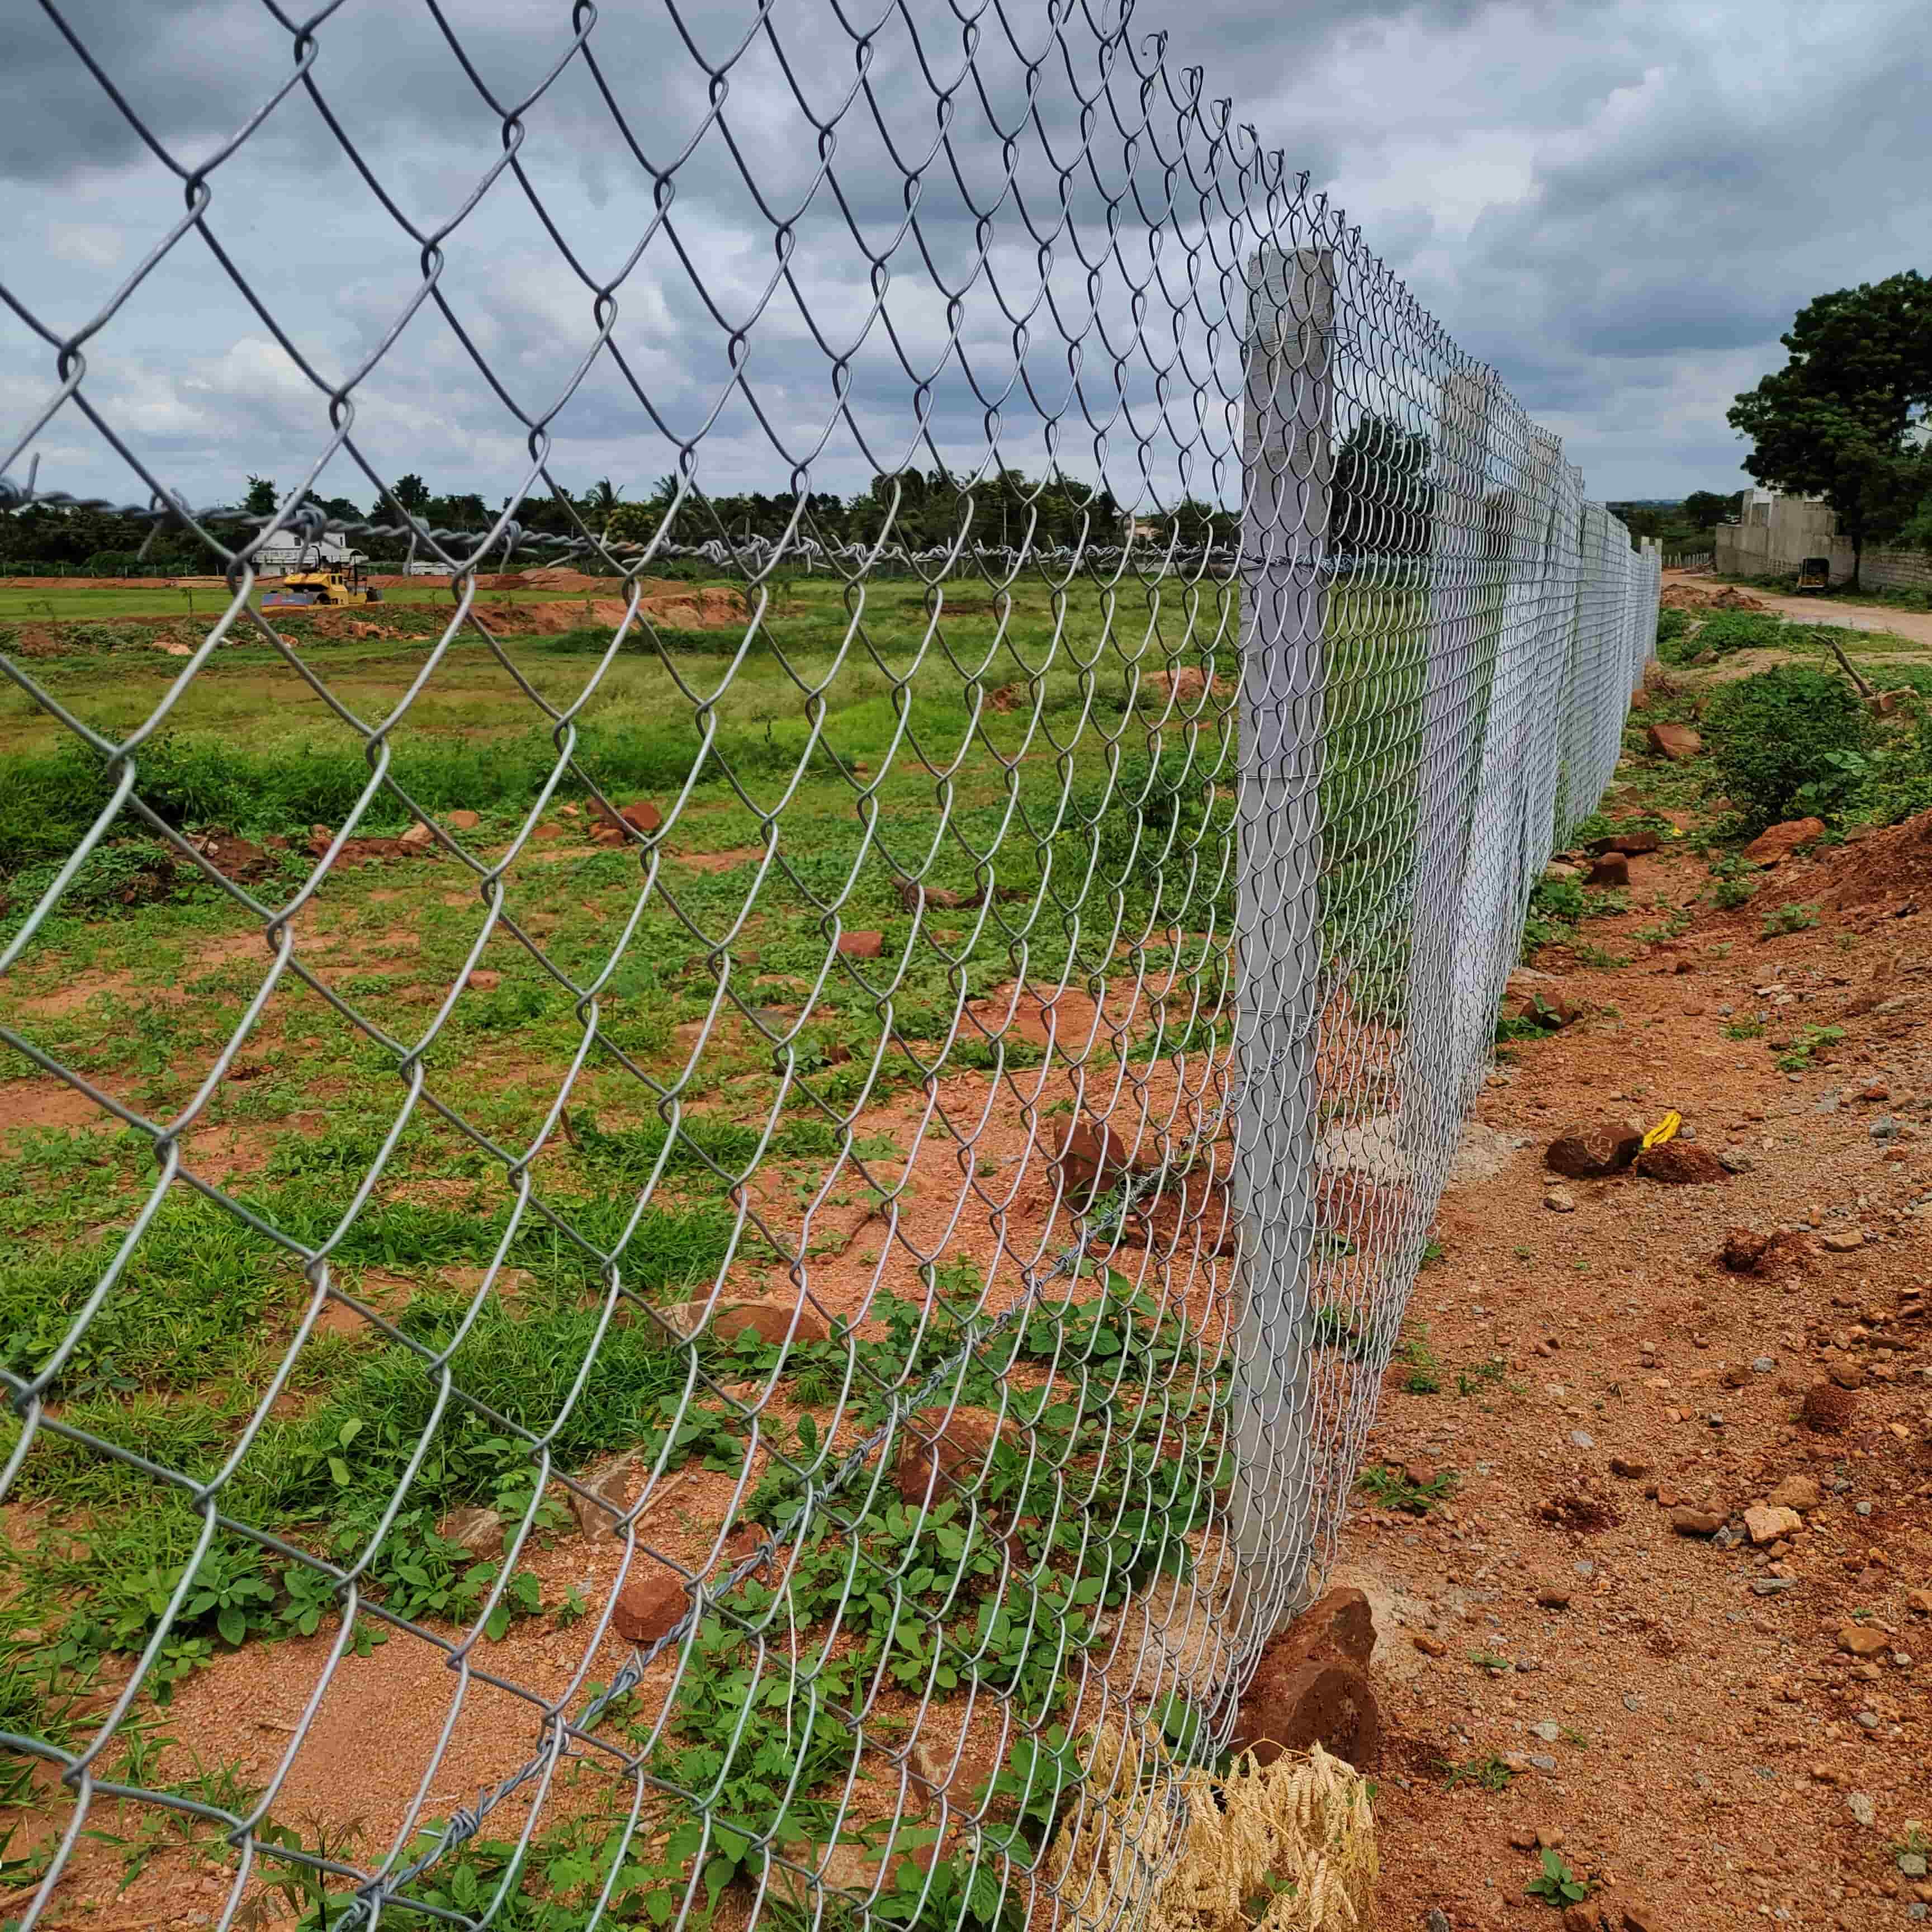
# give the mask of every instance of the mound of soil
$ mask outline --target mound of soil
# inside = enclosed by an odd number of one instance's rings
[[[1708,587],[1680,582],[1670,584],[1662,591],[1660,600],[1662,608],[1690,610],[1732,610],[1764,611],[1771,608],[1760,599],[1733,586]]]
[[[1828,896],[1831,905],[1841,909],[1885,901],[1932,897],[1932,812],[1875,831],[1858,842],[1820,854],[1814,870],[1823,874],[1821,884],[1807,878],[1808,894]]]
[[[562,565],[540,568],[521,573],[518,581],[526,587],[569,590],[581,590],[608,592],[613,580],[610,578],[594,576]]]
[[[494,632],[504,635],[557,634],[584,628],[615,629],[625,621],[628,606],[623,598],[606,596],[514,605],[478,606],[478,615]],[[646,586],[638,606],[638,617],[678,630],[741,627],[746,620],[745,607],[737,592],[719,587],[664,584]]]

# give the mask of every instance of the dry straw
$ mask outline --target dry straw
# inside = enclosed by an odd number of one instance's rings
[[[1150,1746],[1115,1726],[1096,1736],[1088,1772],[1090,1800],[1058,1834],[1048,1864],[1058,1894],[1072,1906],[1074,1932],[1119,1922],[1120,1901],[1148,1897],[1148,1932],[1335,1932],[1370,1925],[1378,1860],[1368,1780],[1317,1745],[1306,1755],[1286,1753],[1264,1766],[1245,1753],[1220,1778],[1200,1768],[1178,1772],[1150,1761]]]

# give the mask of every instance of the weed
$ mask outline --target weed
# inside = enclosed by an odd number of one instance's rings
[[[1713,884],[1708,896],[1712,903],[1720,910],[1735,910],[1750,902],[1758,890],[1758,881],[1746,876],[1718,878]]]
[[[1593,970],[1613,970],[1629,964],[1628,956],[1613,952],[1592,944],[1579,944],[1574,949],[1579,964]]]
[[[1542,1852],[1540,1870],[1526,1887],[1526,1894],[1558,1910],[1582,1902],[1590,1895],[1590,1886],[1578,1878],[1574,1871],[1557,1850],[1546,1848]]]
[[[1688,908],[1672,909],[1658,924],[1639,928],[1631,936],[1638,944],[1658,944],[1679,936],[1690,926],[1692,916]]]
[[[1424,1516],[1454,1495],[1459,1484],[1458,1472],[1445,1468],[1418,1484],[1404,1468],[1388,1463],[1366,1467],[1359,1476],[1358,1486],[1380,1507]]]
[[[1404,1392],[1413,1395],[1430,1395],[1441,1392],[1440,1364],[1428,1346],[1426,1324],[1418,1324],[1417,1332],[1403,1339],[1395,1352],[1394,1360],[1405,1365],[1406,1371],[1400,1385]]]
[[[1766,1031],[1765,1024],[1754,1017],[1731,1020],[1723,1029],[1725,1036],[1736,1042],[1762,1037]]]
[[[1459,1370],[1457,1376],[1457,1394],[1466,1398],[1496,1386],[1504,1380],[1507,1364],[1502,1358],[1491,1358],[1466,1370]]]
[[[1842,1027],[1807,1024],[1784,1050],[1777,1054],[1774,1064],[1786,1072],[1804,1071],[1810,1064],[1814,1054],[1822,1048],[1830,1046],[1844,1038],[1844,1030]]]
[[[1469,1759],[1460,1763],[1444,1760],[1438,1766],[1443,1775],[1444,1790],[1451,1791],[1463,1785],[1470,1785],[1489,1792],[1500,1792],[1508,1789],[1513,1774],[1504,1759],[1492,1753],[1486,1757]]]
[[[1766,916],[1762,928],[1762,937],[1768,938],[1816,927],[1820,923],[1820,907],[1816,903],[1787,902]]]
[[[1514,1669],[1511,1659],[1494,1652],[1479,1649],[1468,1652],[1468,1661],[1473,1666],[1493,1676],[1509,1673]]]

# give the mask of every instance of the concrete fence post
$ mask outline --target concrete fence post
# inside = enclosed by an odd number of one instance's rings
[[[1241,1231],[1230,1435],[1235,1458],[1229,1520],[1245,1582],[1243,1641],[1258,1645],[1297,1604],[1309,1554],[1312,1447],[1306,1415],[1310,1281],[1315,1235],[1315,1144],[1318,1127],[1316,1058],[1322,1006],[1322,767],[1332,438],[1334,262],[1330,250],[1262,249],[1250,262],[1244,406],[1244,510],[1240,574],[1242,598],[1238,941],[1240,975],[1238,1046],[1243,1087],[1238,1107],[1234,1181]]]

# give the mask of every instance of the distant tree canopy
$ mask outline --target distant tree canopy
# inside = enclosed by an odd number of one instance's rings
[[[1727,497],[1711,491],[1690,492],[1684,500],[1681,506],[1682,522],[1694,529],[1713,530],[1728,515],[1735,514],[1742,498],[1741,490]]]
[[[1432,528],[1432,442],[1427,434],[1408,430],[1393,418],[1370,412],[1356,422],[1336,451],[1331,490],[1330,548],[1341,553],[1416,556],[1428,552]]]
[[[952,546],[1044,548],[1118,546],[1130,537],[1127,514],[1109,489],[1059,476],[1037,480],[1010,469],[969,482],[939,468],[877,475],[855,495],[812,491],[801,502],[790,492],[685,493],[671,534],[678,544],[794,536],[831,544],[888,542],[916,550]],[[638,501],[610,478],[598,478],[579,494],[548,492],[522,500],[514,514],[525,532],[545,536],[602,538],[619,545],[643,545],[657,534],[678,493],[678,478],[666,474]],[[153,529],[148,519],[38,505],[0,515],[0,555],[10,568],[30,574],[37,562],[79,567],[91,556],[125,554],[128,566]],[[397,506],[428,527],[483,534],[509,505],[505,499],[494,510],[478,490],[436,490],[418,472],[404,474],[365,508],[342,496],[308,500],[337,523],[395,523]],[[1136,513],[1137,541],[1148,546],[1233,543],[1240,533],[1239,514],[1191,496]],[[163,531],[142,568],[173,572],[207,569],[214,560],[192,533]],[[1411,470],[1428,461],[1426,439],[1418,451],[1390,445],[1385,475],[1358,466],[1367,490],[1414,493]],[[362,536],[354,541],[379,563],[424,554],[420,538]],[[279,498],[272,480],[250,476],[243,506],[256,515],[272,513]],[[1396,538],[1426,545],[1426,484],[1419,530]]]
[[[1932,488],[1932,459],[1910,436],[1932,407],[1932,279],[1912,271],[1819,296],[1801,310],[1781,341],[1789,352],[1788,364],[1736,398],[1727,418],[1754,446],[1744,466],[1760,483],[1791,494],[1820,496],[1832,508],[1854,550],[1852,586],[1856,586],[1864,545],[1903,530]]]

